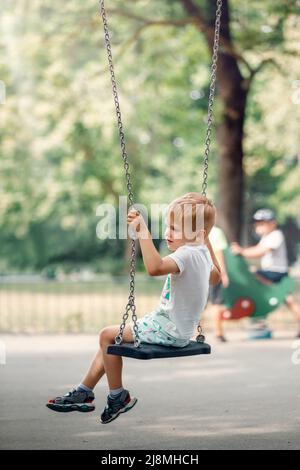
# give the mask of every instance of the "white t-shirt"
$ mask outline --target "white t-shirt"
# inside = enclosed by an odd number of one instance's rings
[[[281,230],[277,229],[262,237],[259,244],[266,248],[272,249],[261,258],[261,267],[263,270],[284,273],[288,271],[288,266],[287,251],[284,236]]]
[[[208,299],[209,281],[210,273],[213,267],[213,263],[208,249],[206,245],[185,245],[180,247],[173,253],[169,255],[176,263],[180,271],[178,274],[169,274],[166,280],[162,293],[158,309],[166,312],[170,319],[176,326],[181,338],[189,340],[193,335],[201,314],[205,307]]]

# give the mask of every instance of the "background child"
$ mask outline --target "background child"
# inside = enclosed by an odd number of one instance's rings
[[[261,261],[261,269],[257,270],[257,278],[262,282],[267,284],[279,282],[282,278],[288,274],[288,260],[285,239],[282,231],[278,228],[276,218],[274,212],[268,209],[260,209],[253,215],[254,226],[256,234],[261,237],[259,243],[253,246],[244,248],[237,243],[233,243],[231,247],[234,254],[239,254],[249,259],[258,257]],[[300,307],[291,294],[286,297],[285,302],[290,311],[293,313],[298,323],[299,331],[296,337],[300,337]]]
[[[131,210],[128,215],[128,224],[135,227],[140,243],[144,264],[147,271],[151,276],[168,275],[158,307],[155,311],[138,320],[138,331],[139,339],[143,342],[176,347],[185,347],[193,335],[201,313],[206,305],[208,295],[209,283],[218,283],[220,279],[220,269],[216,258],[209,242],[208,235],[215,222],[216,211],[214,205],[206,198],[197,193],[189,193],[174,201],[170,204],[167,216],[165,237],[172,254],[162,258],[154,246],[151,235],[143,218],[138,211]],[[94,398],[93,389],[104,374],[106,374],[110,391],[107,400],[107,404],[101,415],[101,423],[107,423],[117,418],[120,414],[129,410],[136,404],[137,399],[130,396],[129,391],[123,388],[122,379],[122,357],[107,354],[107,345],[114,344],[115,338],[119,332],[119,325],[105,327],[100,333],[100,347],[86,375],[78,387],[73,389],[64,396],[49,401],[47,405],[50,409],[57,411],[89,411],[94,409],[92,402]],[[134,342],[133,324],[125,325],[123,336],[123,342]]]
[[[229,279],[227,273],[224,255],[224,250],[228,248],[228,244],[224,233],[221,228],[220,228],[215,225],[212,229],[209,235],[209,238],[214,251],[219,263],[221,270],[221,282],[215,285],[211,286],[210,291],[210,299],[211,303],[210,312],[213,316],[214,320],[214,328],[216,339],[221,342],[225,342],[227,341],[224,335],[223,330],[223,314],[227,308],[224,304],[223,291],[223,287],[226,288],[229,284]]]

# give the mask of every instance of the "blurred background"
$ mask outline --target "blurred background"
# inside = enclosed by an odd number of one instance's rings
[[[129,247],[125,240],[99,240],[96,235],[96,207],[104,201],[118,206],[118,199],[126,190],[99,7],[95,0],[60,0],[11,0],[1,6],[0,48],[0,331],[25,333],[62,332],[92,332],[111,322],[119,322],[127,300]],[[239,240],[242,244],[255,243],[251,222],[252,213],[263,206],[274,209],[287,240],[292,275],[296,280],[296,295],[299,299],[300,182],[300,1],[294,0],[277,1],[224,1],[214,130],[210,159],[208,195],[217,203],[219,224],[230,241]],[[214,0],[112,0],[106,2],[112,37],[114,58],[134,187],[135,200],[148,206],[153,203],[166,203],[186,191],[200,191],[208,99],[213,27],[216,4]],[[140,315],[154,307],[162,286],[162,280],[147,277],[139,257],[137,280],[138,311]],[[273,322],[285,326],[293,320],[283,308],[273,316]],[[164,245],[158,241],[158,246],[164,251]],[[206,315],[207,328],[211,319]]]

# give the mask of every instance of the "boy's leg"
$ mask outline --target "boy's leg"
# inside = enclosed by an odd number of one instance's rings
[[[107,354],[107,348],[110,344],[114,344],[115,337],[119,331],[119,326],[109,327],[102,330],[100,334],[100,345],[102,352],[105,371],[109,385],[110,393],[107,398],[107,403],[101,415],[101,422],[105,424],[110,422],[117,418],[120,414],[129,411],[136,404],[137,400],[136,398],[130,396],[129,391],[124,389],[122,385],[122,368],[123,362],[121,356],[116,356]],[[132,343],[134,340],[131,329],[128,324],[123,331],[123,341]]]
[[[87,373],[79,386],[75,387],[62,397],[58,397],[49,400],[46,406],[53,411],[64,412],[76,411],[85,412],[93,411],[96,408],[92,404],[94,397],[93,389],[105,373],[101,348],[100,347],[94,358]]]
[[[299,331],[298,336],[299,338],[300,336],[300,308],[299,304],[295,301],[294,297],[291,294],[286,297],[285,302],[289,310],[291,311],[298,322]]]
[[[119,332],[119,326],[115,326],[111,327],[107,327],[100,332],[100,341],[101,345],[93,360],[87,373],[81,383],[81,384],[90,389],[90,391],[82,390],[80,386],[72,390],[62,397],[57,397],[48,401],[47,407],[55,411],[65,412],[72,411],[80,411],[82,412],[93,411],[95,407],[90,403],[95,399],[92,390],[105,373],[104,356],[114,359],[118,361],[112,361],[108,360],[108,369],[116,367],[116,371],[112,370],[112,380],[108,379],[110,390],[114,390],[122,387],[122,381],[121,377],[122,369],[122,358],[115,356],[108,356],[106,353],[106,349],[109,344],[114,344],[115,338]],[[123,338],[124,342],[133,342],[133,336],[131,332],[131,328],[127,325],[124,330]],[[115,383],[120,384],[119,386],[114,386]]]
[[[222,316],[226,308],[224,305],[215,304],[211,306],[214,321],[214,325],[215,335],[218,340],[222,342],[225,342],[226,340],[224,336],[223,323],[224,321]]]
[[[82,380],[81,383],[87,387],[93,390],[96,385],[100,380],[105,373],[104,365],[103,360],[103,354],[101,348],[99,348],[86,374]]]
[[[123,364],[122,357],[120,356],[109,355],[106,353],[107,347],[115,342],[115,338],[119,332],[119,326],[111,326],[103,329],[100,333],[99,339],[100,341],[100,348],[102,352],[103,363],[105,372],[107,376],[107,379],[110,390],[118,389],[122,387],[122,368]],[[131,329],[129,325],[126,325],[124,329],[123,336],[123,341],[131,343],[134,341],[133,335]]]
[[[273,283],[273,282],[265,277],[258,273],[255,273],[255,276],[258,281],[262,284],[268,285],[272,285]]]
[[[100,333],[100,347],[93,360],[90,366],[88,371],[83,379],[81,383],[87,387],[93,389],[105,373],[104,359],[103,354],[103,347],[106,353],[107,346],[110,344],[114,344],[115,338],[119,332],[119,326],[111,326],[103,329]],[[112,380],[117,380],[117,384],[121,380],[117,378],[122,371],[122,357],[106,355],[108,358],[108,364],[110,364],[111,357],[115,363],[116,371],[116,376]],[[133,336],[130,327],[127,325],[124,330],[123,339],[124,342],[133,342]],[[120,387],[111,387],[109,379],[108,380],[110,389]],[[118,361],[114,361],[115,358]],[[114,370],[114,367],[111,368]]]
[[[214,325],[214,329],[215,335],[217,340],[221,342],[226,342],[223,332],[223,313],[226,309],[223,304],[224,300],[223,295],[222,284],[221,282],[216,285],[210,287],[210,293],[211,309],[210,311],[212,314]]]

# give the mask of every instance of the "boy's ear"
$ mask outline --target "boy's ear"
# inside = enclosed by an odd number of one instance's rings
[[[207,233],[206,229],[200,229],[196,237],[196,239],[199,239],[200,238],[200,234],[203,234],[204,241],[207,237]]]

